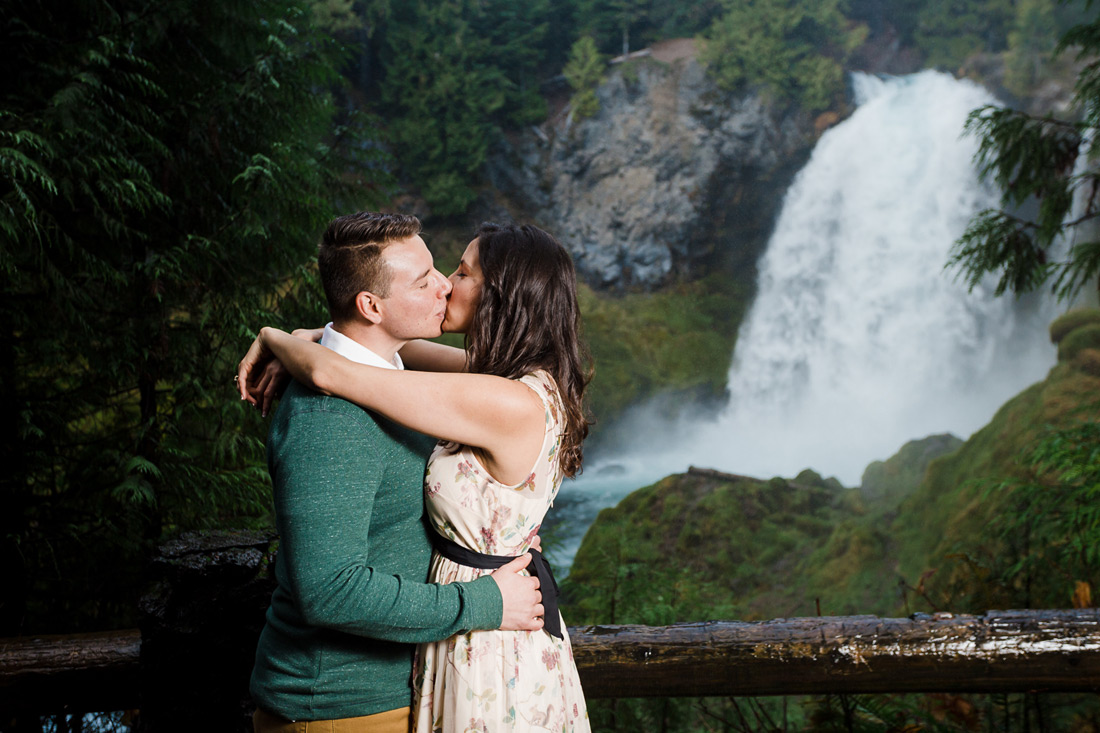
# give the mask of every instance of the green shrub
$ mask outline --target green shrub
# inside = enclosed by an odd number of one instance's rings
[[[1085,349],[1100,349],[1100,322],[1081,326],[1072,330],[1060,342],[1058,348],[1058,362],[1067,362],[1071,360],[1080,352]]]
[[[572,46],[569,60],[562,71],[574,93],[571,101],[575,118],[579,120],[595,115],[599,108],[598,100],[594,90],[603,81],[605,61],[598,51],[594,39],[590,36],[582,36]]]
[[[1074,330],[1084,325],[1100,323],[1100,309],[1092,308],[1081,308],[1072,310],[1055,319],[1050,325],[1049,330],[1052,343],[1059,344],[1065,336]]]

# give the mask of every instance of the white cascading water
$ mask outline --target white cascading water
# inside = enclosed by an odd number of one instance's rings
[[[761,259],[756,300],[741,329],[729,377],[730,404],[717,419],[670,423],[638,413],[624,428],[635,437],[634,446],[586,467],[585,477],[564,487],[554,521],[570,524],[562,553],[570,563],[581,535],[599,508],[615,503],[631,490],[693,465],[760,477],[793,477],[806,467],[856,487],[867,464],[890,457],[907,441],[946,431],[965,438],[989,421],[997,408],[1026,386],[1043,378],[1055,359],[1046,331],[1054,307],[1039,297],[1020,303],[1011,296],[993,297],[991,288],[968,289],[945,267],[951,247],[975,212],[998,205],[994,192],[979,183],[972,163],[977,141],[961,135],[968,112],[996,101],[982,86],[928,71],[887,81],[859,73],[852,78],[858,107],[851,117],[824,134],[787,193],[776,228]]]

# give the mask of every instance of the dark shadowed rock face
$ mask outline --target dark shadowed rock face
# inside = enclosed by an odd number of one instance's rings
[[[189,532],[161,546],[150,567],[150,586],[140,601],[142,638],[140,667],[142,678],[141,718],[136,730],[143,732],[202,730],[248,731],[253,707],[247,691],[258,637],[274,586],[273,565],[278,540],[271,532]]]
[[[592,118],[577,122],[566,111],[541,127],[504,141],[487,166],[492,183],[570,248],[582,277],[599,289],[653,288],[673,279],[696,276],[713,265],[753,267],[768,238],[785,190],[816,140],[813,120],[797,110],[777,108],[757,94],[733,95],[720,92],[693,58],[681,58],[668,64],[646,57],[612,69],[598,92],[600,111]]]

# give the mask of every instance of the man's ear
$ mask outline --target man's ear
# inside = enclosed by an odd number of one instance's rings
[[[361,291],[356,296],[355,302],[356,308],[361,317],[373,324],[377,324],[381,322],[383,316],[381,303],[381,299],[377,296],[369,291]]]

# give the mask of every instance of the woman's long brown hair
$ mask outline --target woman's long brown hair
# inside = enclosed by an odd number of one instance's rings
[[[583,396],[589,377],[584,367],[583,346],[579,336],[580,316],[576,293],[576,276],[571,256],[553,236],[532,225],[510,226],[482,224],[477,234],[479,260],[483,278],[480,300],[466,336],[469,371],[516,379],[539,369],[547,371],[555,380],[564,411],[565,425],[559,457],[562,474],[572,477],[581,471],[582,443],[588,432],[589,421],[584,413]]]

